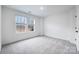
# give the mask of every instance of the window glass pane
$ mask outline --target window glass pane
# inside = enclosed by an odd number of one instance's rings
[[[24,17],[24,21],[26,22],[23,23],[27,24],[27,19],[28,18]]]
[[[29,18],[28,21],[28,28],[30,31],[34,31],[34,22],[33,24],[34,20],[31,18]]]
[[[19,32],[23,32],[34,31],[34,19],[33,21],[32,17],[28,17],[20,16],[16,16],[16,31]]]

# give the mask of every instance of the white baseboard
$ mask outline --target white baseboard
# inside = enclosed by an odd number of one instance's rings
[[[52,37],[47,35],[43,35],[51,38],[52,38],[64,40],[69,41],[71,43],[76,45],[76,42],[75,42],[68,40],[60,38]]]

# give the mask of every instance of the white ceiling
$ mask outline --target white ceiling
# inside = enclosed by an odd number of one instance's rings
[[[59,13],[67,11],[74,7],[73,5],[10,5],[6,5],[6,7],[12,8],[20,11],[28,13],[29,11],[30,13],[30,14],[38,16],[45,17],[55,13]],[[40,10],[40,7],[43,6],[44,8],[44,10]]]

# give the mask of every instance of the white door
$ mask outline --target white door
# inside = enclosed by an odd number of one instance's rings
[[[77,47],[77,51],[79,51],[79,6],[76,6],[76,11],[77,15],[76,22],[76,40],[77,38],[76,43]]]
[[[1,4],[0,6],[0,52],[1,50]]]

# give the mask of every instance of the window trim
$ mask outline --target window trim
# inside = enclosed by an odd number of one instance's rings
[[[32,17],[34,22],[34,27],[33,25],[34,30],[33,31],[23,32],[17,32],[16,29],[16,16],[22,16],[27,18],[29,16],[25,15],[21,15],[17,14],[15,16],[15,31],[17,34],[20,33],[24,33],[35,32],[35,18],[34,18],[31,16]]]

